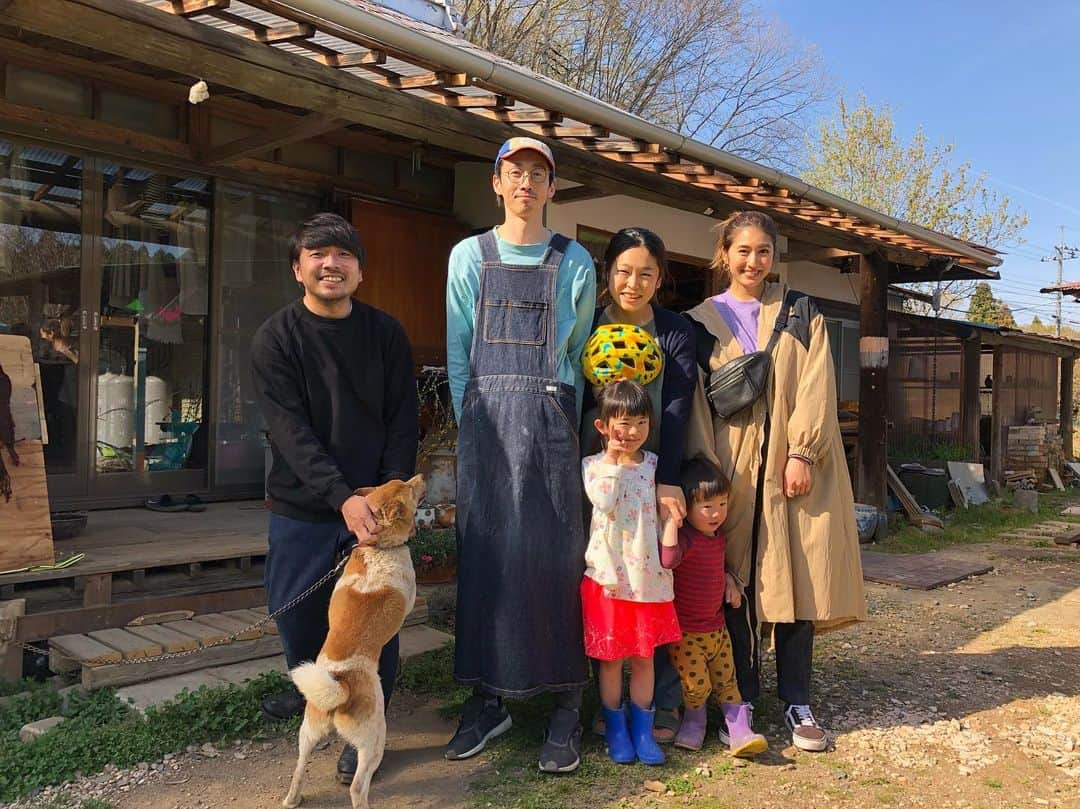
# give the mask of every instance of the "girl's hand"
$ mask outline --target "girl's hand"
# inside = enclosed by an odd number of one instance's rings
[[[739,608],[742,602],[742,591],[735,579],[730,573],[725,573],[725,592],[724,597],[727,604],[734,608]]]
[[[662,519],[669,519],[675,522],[676,527],[681,527],[682,523],[686,516],[686,508],[685,497],[681,487],[668,484],[657,484],[657,497],[659,512]]]
[[[789,499],[807,494],[811,487],[811,465],[800,458],[789,457],[787,461],[784,474],[784,493]]]

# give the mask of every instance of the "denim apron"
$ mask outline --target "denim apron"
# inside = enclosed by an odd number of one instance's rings
[[[479,236],[482,264],[470,361],[470,378],[465,389],[458,435],[457,490],[458,595],[456,619],[455,679],[499,696],[522,698],[546,691],[564,691],[582,687],[587,681],[579,588],[584,569],[585,536],[581,522],[582,496],[575,388],[558,380],[556,348],[556,275],[570,241],[555,233],[539,266],[508,265],[501,262],[493,230]]]

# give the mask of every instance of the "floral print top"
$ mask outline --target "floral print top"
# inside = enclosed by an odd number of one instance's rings
[[[614,465],[605,462],[602,453],[585,457],[582,462],[585,491],[593,507],[589,542],[586,551],[586,575],[602,586],[609,597],[638,602],[664,602],[673,600],[672,573],[661,566],[659,555],[659,522],[657,514],[655,477],[658,455],[645,450],[643,461],[637,464]]]

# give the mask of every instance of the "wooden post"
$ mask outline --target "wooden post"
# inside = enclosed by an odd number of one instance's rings
[[[1060,432],[1062,443],[1063,458],[1068,461],[1073,459],[1073,378],[1075,357],[1069,356],[1060,358],[1060,401],[1059,405],[1060,415]]]
[[[13,642],[17,635],[17,622],[25,613],[26,599],[17,599],[9,601],[0,602],[0,681],[14,682],[21,679],[23,667],[23,649]]]
[[[961,392],[961,420],[960,441],[969,453],[969,460],[979,464],[982,460],[979,449],[981,406],[980,399],[981,375],[981,338],[977,332],[962,342]]]
[[[991,480],[1003,483],[1003,467],[1006,438],[1003,434],[1004,416],[1002,409],[1002,391],[1004,383],[1004,351],[1002,345],[994,345],[993,353],[991,423]]]
[[[886,436],[888,347],[887,312],[888,263],[882,255],[859,256],[858,262],[860,281],[860,369],[859,446],[857,473],[857,493],[859,501],[884,509],[887,495],[885,467],[887,462]]]

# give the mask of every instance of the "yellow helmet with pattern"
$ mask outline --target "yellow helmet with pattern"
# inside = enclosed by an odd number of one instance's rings
[[[656,341],[650,333],[638,326],[627,324],[607,324],[597,327],[585,344],[582,361],[584,375],[591,384],[601,386],[620,379],[629,379],[645,386],[657,378],[663,368],[663,355]]]

